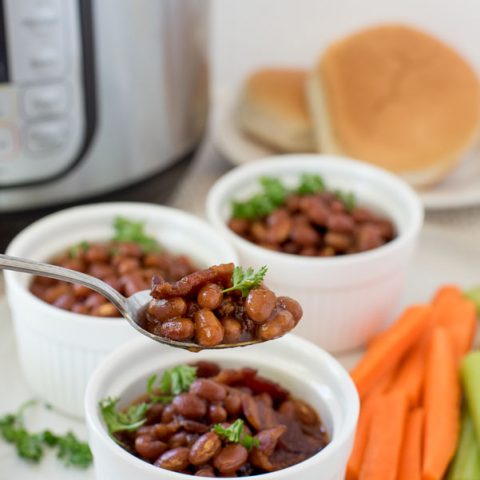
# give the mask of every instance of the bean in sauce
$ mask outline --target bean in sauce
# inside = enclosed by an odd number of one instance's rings
[[[175,281],[195,271],[196,267],[190,259],[183,255],[174,255],[165,251],[145,253],[138,245],[128,242],[115,242],[86,242],[61,254],[50,260],[53,264],[83,272],[103,280],[127,297],[139,291],[150,289],[153,277],[159,276],[168,281]],[[41,277],[34,277],[30,286],[30,291],[39,298],[59,308],[82,314],[104,317],[121,317],[120,313],[106,298],[84,286]],[[159,303],[155,305],[157,317],[181,317],[186,311],[186,306],[182,299],[177,298],[163,304]],[[185,340],[193,337],[193,326],[183,320],[165,326],[172,336],[179,340]]]
[[[396,235],[394,224],[391,220],[365,206],[357,205],[352,195],[341,192],[334,192],[326,190],[323,180],[317,175],[303,174],[297,190],[289,190],[276,179],[262,179],[263,192],[244,202],[233,202],[232,215],[228,223],[231,230],[247,240],[268,249],[289,254],[317,257],[327,257],[357,253],[377,248],[393,240]],[[274,186],[273,194],[271,190],[272,182]]]
[[[160,468],[201,477],[240,477],[276,471],[296,464],[316,454],[329,443],[329,437],[315,409],[304,401],[296,398],[278,384],[261,376],[252,368],[222,369],[216,364],[203,361],[196,364],[196,376],[183,392],[173,396],[168,404],[147,403],[146,420],[142,426],[128,432],[123,431],[113,434],[121,445],[134,455]],[[224,434],[233,424],[241,422],[241,434],[235,439]],[[148,394],[141,397],[141,401],[151,401]],[[170,411],[169,417],[159,416],[159,410],[163,413]],[[140,399],[131,404],[136,406]]]
[[[220,344],[232,344],[255,340],[266,341],[281,337],[294,328],[302,316],[302,309],[298,302],[288,297],[278,297],[260,282],[264,276],[258,277],[258,283],[246,291],[233,285],[234,271],[234,264],[224,264],[195,272],[176,282],[168,282],[160,278],[153,287],[151,294],[153,298],[147,306],[141,325],[146,330],[171,340],[192,342],[202,348],[214,347]]]

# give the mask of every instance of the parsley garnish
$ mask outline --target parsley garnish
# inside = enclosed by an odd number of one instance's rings
[[[150,397],[150,403],[167,403],[172,402],[173,396],[169,394],[158,395],[158,388],[153,387],[157,379],[157,375],[153,374],[148,380],[146,390]]]
[[[102,417],[107,427],[109,433],[117,443],[122,443],[113,435],[125,431],[135,431],[145,423],[148,409],[155,403],[168,403],[172,401],[174,396],[189,390],[190,386],[196,378],[197,367],[185,365],[180,365],[165,371],[159,381],[157,390],[153,388],[158,376],[154,374],[148,379],[146,389],[150,396],[149,401],[131,405],[125,410],[119,410],[117,406],[119,398],[107,398],[100,401],[99,405]],[[156,391],[160,390],[161,395]]]
[[[190,386],[196,378],[197,367],[194,367],[186,365],[180,365],[165,371],[160,381],[160,387],[162,392],[169,393],[172,395],[176,395],[189,390]]]
[[[278,178],[264,176],[260,178],[260,184],[262,185],[264,194],[273,204],[278,205],[282,204],[288,192],[286,188]]]
[[[86,241],[83,241],[69,248],[68,253],[68,254],[70,258],[74,258],[78,257],[81,253],[86,252],[90,247],[90,243]]]
[[[232,278],[232,287],[223,290],[223,293],[236,290],[240,290],[242,294],[242,297],[246,297],[250,291],[252,289],[259,286],[262,282],[267,272],[268,267],[264,265],[256,273],[251,266],[245,270],[240,266],[236,266],[233,271]]]
[[[300,178],[300,183],[295,192],[300,195],[305,195],[323,192],[326,190],[325,182],[321,176],[315,174],[311,174],[303,173]]]
[[[247,201],[243,202],[237,201],[232,201],[232,216],[235,218],[241,218],[253,220],[253,219],[266,216],[274,210],[277,207],[271,203],[268,199],[261,194],[257,194],[252,197]]]
[[[215,424],[212,429],[217,435],[232,443],[238,443],[242,445],[249,450],[254,447],[259,447],[259,440],[245,433],[244,428],[244,422],[242,419],[238,419],[227,428],[224,427],[220,424]]]
[[[158,376],[155,374],[148,379],[147,386],[147,390],[153,403],[169,403],[173,398],[173,396],[189,390],[190,386],[196,378],[197,367],[194,367],[186,365],[180,365],[165,371],[158,383],[158,388],[162,393],[164,395],[157,395],[154,386]]]
[[[289,194],[304,195],[310,195],[327,191],[326,183],[320,175],[308,173],[304,173],[300,176],[299,185],[294,189],[289,190],[278,178],[272,177],[261,177],[259,181],[262,187],[261,192],[244,201],[232,201],[232,217],[250,220],[266,217],[276,209],[284,204],[286,198]],[[355,206],[356,202],[354,193],[337,190],[334,193],[339,200],[343,202],[348,210],[352,210]]]
[[[142,249],[143,251],[147,253],[160,250],[159,242],[153,237],[146,234],[143,222],[136,222],[123,217],[119,216],[114,219],[114,225],[115,234],[112,241],[121,242],[130,242],[138,244]]]
[[[48,431],[43,432],[45,444],[46,443],[50,446],[57,446],[57,457],[62,460],[65,465],[80,468],[87,468],[92,462],[93,458],[88,444],[84,442],[80,442],[72,432],[68,432],[65,436],[56,436]]]
[[[353,192],[345,192],[340,190],[336,190],[334,193],[338,200],[339,200],[344,204],[348,211],[352,211],[355,208],[356,204],[356,198]]]
[[[266,216],[283,203],[288,192],[286,188],[279,179],[271,177],[261,177],[259,181],[262,187],[262,192],[253,196],[248,200],[243,202],[239,201],[232,201],[233,217],[237,218],[254,219],[254,218]]]
[[[43,458],[45,447],[57,448],[57,457],[61,459],[66,466],[72,466],[78,468],[87,468],[92,462],[93,458],[89,447],[87,443],[79,441],[71,431],[61,436],[55,434],[48,430],[38,433],[33,433],[28,431],[25,426],[24,419],[24,414],[25,410],[35,404],[34,400],[24,403],[15,414],[8,414],[0,417],[0,431],[1,435],[7,442],[15,445],[17,453],[21,458],[34,463],[38,463]]]
[[[150,405],[144,402],[132,405],[125,411],[118,411],[117,406],[119,399],[110,397],[100,401],[100,411],[107,427],[108,431],[111,436],[115,433],[126,431],[134,431],[144,424],[146,420],[146,413]]]

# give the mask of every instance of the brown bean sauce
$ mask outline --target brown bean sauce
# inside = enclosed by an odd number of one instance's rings
[[[154,404],[147,410],[147,422],[135,431],[118,433],[114,435],[130,453],[161,468],[197,476],[218,477],[240,477],[271,472],[292,466],[309,458],[324,448],[330,441],[325,428],[315,409],[302,400],[297,399],[277,383],[258,375],[256,370],[250,368],[232,369],[222,369],[215,363],[203,361],[197,364],[197,377],[186,392],[173,397],[172,401],[166,404]],[[245,446],[240,443],[230,442],[214,431],[214,424],[220,424],[226,429],[239,418],[243,421],[243,431],[255,439],[255,446]],[[221,411],[221,416],[212,418],[213,411]],[[148,401],[150,397],[143,395],[138,401]]]
[[[197,270],[194,264],[186,255],[174,255],[163,250],[155,252],[145,253],[138,244],[127,242],[94,242],[77,246],[51,259],[50,263],[89,274],[106,282],[122,294],[128,297],[139,291],[151,288],[153,277],[162,277],[169,281],[175,281]],[[103,296],[81,285],[73,285],[69,283],[45,277],[35,276],[30,286],[30,291],[39,298],[57,307],[77,313],[105,317],[120,317],[118,310]]]
[[[219,344],[228,344],[246,342],[253,340],[266,341],[280,337],[295,327],[302,315],[302,309],[298,302],[288,297],[277,297],[273,292],[263,285],[253,288],[244,298],[239,290],[223,292],[232,285],[233,264],[224,264],[195,272],[173,283],[157,278],[151,293],[152,299],[146,308],[141,327],[152,333],[172,340],[197,343],[201,347],[212,347]]]
[[[269,215],[253,219],[231,217],[228,223],[230,229],[250,242],[275,251],[297,255],[326,257],[350,254],[371,250],[389,242],[396,237],[396,230],[391,220],[366,207],[356,206],[350,209],[330,191],[312,194],[302,195],[294,193],[288,194],[281,205],[272,211]]]

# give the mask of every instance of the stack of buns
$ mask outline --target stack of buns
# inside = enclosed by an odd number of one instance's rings
[[[442,180],[474,145],[480,134],[480,82],[474,71],[456,51],[432,36],[407,26],[399,25],[382,25],[369,28],[339,40],[328,47],[311,72],[287,69],[266,69],[256,72],[246,81],[240,96],[236,113],[237,124],[244,133],[280,152],[304,152],[313,151],[341,154],[378,165],[400,175],[416,187],[429,186]]]

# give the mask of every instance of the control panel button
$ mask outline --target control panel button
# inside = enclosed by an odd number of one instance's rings
[[[46,79],[62,75],[63,69],[63,60],[58,50],[51,48],[37,47],[39,48],[32,48],[29,57],[29,76],[31,82],[39,79]]]
[[[59,84],[45,86],[31,87],[24,92],[24,109],[28,118],[36,118],[44,116],[56,116],[65,114],[67,110],[67,90],[65,85]]]
[[[13,132],[11,128],[3,126],[0,126],[0,161],[6,160],[10,159],[15,149],[15,141]]]
[[[0,119],[12,121],[16,116],[16,96],[15,89],[11,87],[5,86],[0,88]]]
[[[62,38],[62,25],[61,25],[58,11],[59,10],[47,5],[42,5],[25,13],[21,20],[26,41],[33,44],[37,48],[45,45],[44,41],[49,45],[53,45],[57,47]]]
[[[60,56],[57,50],[50,48],[43,48],[35,51],[31,54],[30,63],[33,68],[38,69],[52,69],[60,63]]]
[[[36,154],[43,153],[47,153],[60,148],[68,141],[68,127],[66,121],[59,121],[57,122],[43,122],[40,124],[34,124],[28,129],[27,136],[27,144],[28,148],[31,152]]]
[[[46,25],[51,24],[58,21],[58,9],[53,5],[44,4],[40,4],[33,8],[24,16],[23,21],[24,25],[31,27],[36,27],[42,25]]]

